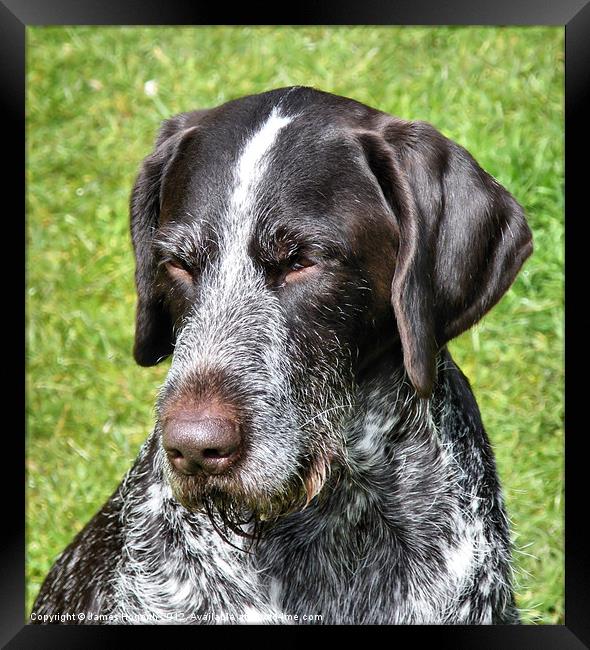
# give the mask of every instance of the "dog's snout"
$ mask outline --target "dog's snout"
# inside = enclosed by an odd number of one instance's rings
[[[205,416],[183,416],[169,420],[164,428],[163,441],[164,448],[172,464],[179,472],[189,475],[194,475],[202,472],[209,475],[216,475],[224,473],[238,459],[241,443],[241,436],[239,427],[236,421],[228,418]]]

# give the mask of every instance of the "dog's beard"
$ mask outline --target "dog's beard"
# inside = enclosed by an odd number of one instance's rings
[[[343,447],[337,441],[335,436],[330,437],[322,436],[316,448],[308,451],[300,461],[298,469],[282,483],[278,489],[265,489],[265,480],[247,480],[244,468],[237,467],[220,476],[207,476],[203,474],[188,476],[180,474],[172,468],[165,456],[165,473],[175,499],[189,511],[206,513],[213,527],[226,542],[243,550],[249,551],[262,534],[266,526],[279,518],[302,510],[308,506],[314,497],[321,498],[331,477],[336,477],[337,471],[345,462]]]
[[[334,467],[342,457],[340,451],[335,449],[330,450],[323,448],[322,452],[304,461],[300,470],[287,479],[282,487],[271,492],[248,487],[243,480],[238,469],[233,476],[209,476],[203,475],[185,476],[173,470],[167,460],[165,474],[176,500],[189,511],[204,511],[211,517],[217,517],[214,523],[222,528],[240,535],[248,536],[250,529],[260,522],[270,521],[307,507],[312,499],[320,494],[331,474]]]

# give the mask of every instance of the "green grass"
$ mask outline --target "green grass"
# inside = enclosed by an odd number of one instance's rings
[[[563,623],[563,36],[562,28],[84,28],[28,28],[27,301],[28,370],[27,489],[27,613],[46,571],[59,553],[116,487],[153,423],[152,401],[167,368],[139,369],[131,359],[135,297],[127,211],[128,195],[140,161],[149,151],[160,120],[181,111],[210,106],[241,95],[293,84],[305,84],[348,96],[408,119],[425,119],[470,150],[480,163],[514,194],[526,209],[535,239],[535,253],[508,294],[483,322],[451,344],[452,353],[472,382],[496,455],[515,535],[518,601],[527,622]],[[156,80],[159,92],[152,98],[143,91],[147,80]]]

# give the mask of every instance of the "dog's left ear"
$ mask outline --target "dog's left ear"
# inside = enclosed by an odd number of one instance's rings
[[[419,395],[426,398],[431,394],[436,377],[436,356],[441,347],[476,323],[507,291],[525,260],[532,253],[532,235],[520,206],[508,192],[480,167],[466,150],[446,138],[430,125],[422,122],[407,122],[387,116],[375,131],[365,132],[360,136],[369,163],[393,212],[399,233],[399,247],[392,284],[391,298],[401,342],[406,372]]]
[[[143,366],[155,365],[172,353],[173,347],[173,325],[165,300],[165,296],[160,294],[156,285],[157,264],[153,249],[153,237],[159,225],[161,192],[162,183],[171,164],[190,141],[198,127],[196,123],[205,111],[195,111],[191,113],[184,113],[163,122],[157,138],[154,150],[143,162],[133,188],[130,203],[130,221],[132,241],[136,259],[136,274],[137,302],[135,340],[133,353],[137,363]]]

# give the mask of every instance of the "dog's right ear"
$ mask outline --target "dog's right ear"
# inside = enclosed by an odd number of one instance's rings
[[[198,128],[195,123],[202,111],[181,114],[164,122],[158,135],[154,150],[143,162],[133,188],[130,203],[131,234],[136,261],[136,269],[135,276],[138,300],[137,304],[135,340],[133,354],[138,365],[149,366],[157,364],[172,353],[174,344],[173,325],[169,311],[165,303],[165,296],[157,290],[156,281],[158,268],[153,248],[153,238],[159,224],[160,212],[160,192],[163,180],[172,162],[179,154]]]

